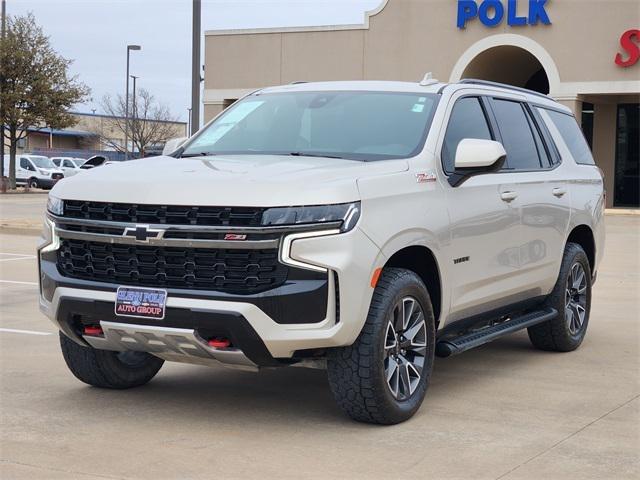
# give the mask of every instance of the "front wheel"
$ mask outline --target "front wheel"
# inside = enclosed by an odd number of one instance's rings
[[[358,421],[381,424],[395,424],[407,420],[418,410],[425,396],[432,370],[435,346],[435,333],[433,309],[427,289],[418,275],[411,271],[398,268],[389,268],[383,270],[375,290],[366,322],[354,345],[330,350],[327,365],[329,382],[336,401],[349,416]]]
[[[118,389],[125,389],[144,385],[154,377],[163,365],[164,360],[144,352],[129,351],[118,352],[96,349],[79,345],[60,332],[60,342],[63,355],[68,368],[79,380],[90,385],[103,388]]]
[[[577,349],[585,337],[589,320],[591,301],[592,276],[589,261],[584,251],[580,245],[573,243],[568,243],[565,250],[558,279],[553,291],[549,296],[546,303],[558,311],[558,316],[548,321],[528,328],[529,337],[533,345],[541,350],[567,352]]]
[[[37,179],[34,178],[30,178],[28,182],[28,187],[34,189],[40,188],[39,187],[39,183]]]

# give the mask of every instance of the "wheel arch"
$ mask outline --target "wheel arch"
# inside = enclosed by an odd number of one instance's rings
[[[411,245],[403,248],[397,251],[390,256],[384,266],[385,267],[405,268],[414,272],[421,278],[428,290],[434,312],[434,316],[436,323],[436,329],[439,322],[442,311],[442,285],[440,269],[435,255],[432,250],[423,245]]]
[[[574,227],[567,238],[567,243],[575,243],[581,246],[587,256],[592,274],[595,271],[596,253],[595,239],[593,231],[587,224],[582,224]]]

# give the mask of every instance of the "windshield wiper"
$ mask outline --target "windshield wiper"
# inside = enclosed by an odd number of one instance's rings
[[[206,152],[200,152],[196,153],[193,153],[181,154],[179,158],[186,158],[202,156],[213,156],[217,155],[216,153]]]
[[[294,156],[300,156],[317,157],[324,158],[341,159],[345,159],[344,157],[340,156],[325,154],[320,154],[305,152],[297,151],[295,152],[288,152],[283,154],[283,155]]]

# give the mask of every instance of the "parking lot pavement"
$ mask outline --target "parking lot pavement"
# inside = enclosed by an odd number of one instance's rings
[[[40,221],[45,210],[47,199],[47,191],[36,189],[29,193],[17,193],[0,195],[0,219],[2,222],[31,220],[36,221]]]
[[[37,265],[33,256],[36,240],[34,236],[0,235],[0,475],[2,479],[52,478],[56,479],[135,478],[163,479],[256,478],[357,478],[606,479],[640,478],[640,386],[639,377],[640,217],[607,217],[607,249],[596,286],[588,335],[580,350],[567,354],[534,351],[523,331],[453,358],[437,360],[426,402],[412,420],[398,426],[384,427],[356,424],[344,417],[332,401],[324,372],[295,368],[268,370],[256,374],[224,369],[170,364],[146,387],[124,391],[108,391],[84,386],[67,371],[59,350],[55,328],[37,311]]]

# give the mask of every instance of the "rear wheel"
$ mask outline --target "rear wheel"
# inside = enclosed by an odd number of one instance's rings
[[[529,338],[534,346],[542,350],[566,352],[575,350],[580,346],[586,334],[589,319],[591,300],[591,285],[592,277],[588,258],[580,245],[573,243],[568,243],[565,250],[559,276],[553,291],[547,300],[547,305],[557,309],[558,315],[554,318],[544,323],[533,326],[528,329]]]
[[[396,268],[384,269],[375,289],[367,320],[361,333],[353,345],[330,351],[327,367],[330,385],[337,402],[344,411],[355,420],[371,423],[394,424],[407,420],[418,410],[425,396],[433,365],[435,338],[433,310],[428,292],[420,278],[412,271]]]
[[[81,346],[60,332],[60,343],[64,359],[71,372],[80,380],[90,385],[103,388],[124,389],[144,385],[154,377],[165,362],[159,358],[144,352],[129,351],[119,352],[95,349],[91,347]]]

